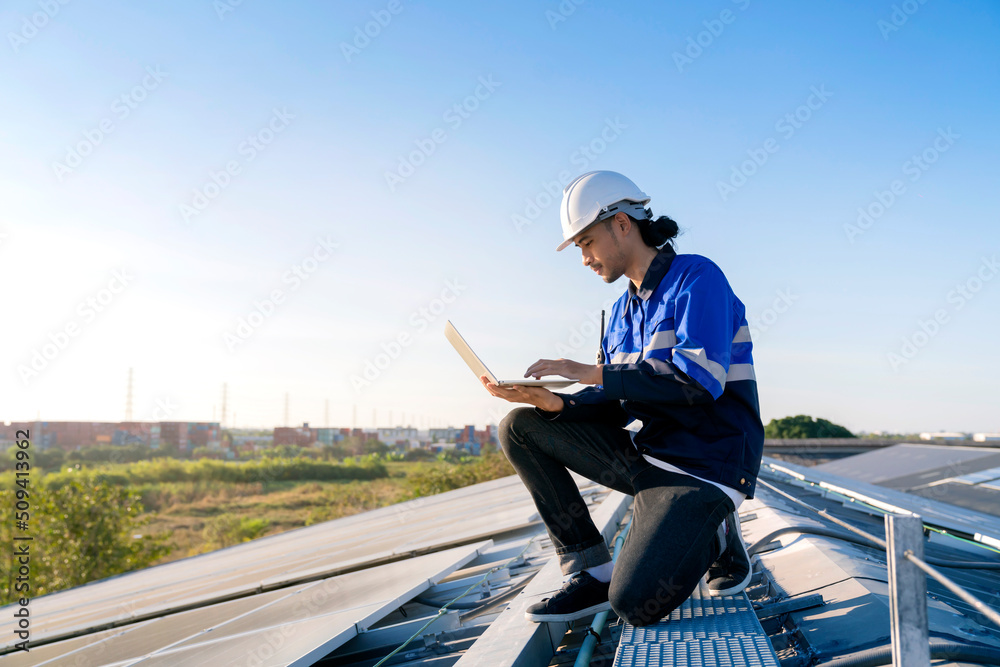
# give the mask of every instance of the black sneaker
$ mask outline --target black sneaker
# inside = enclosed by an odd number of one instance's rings
[[[525,616],[528,620],[536,622],[565,621],[573,621],[611,608],[608,595],[610,584],[599,581],[585,571],[574,574],[552,598],[544,598],[526,609]]]
[[[742,537],[738,514],[735,512],[728,515],[724,522],[728,524],[728,532],[724,537],[724,547],[720,555],[710,567],[707,574],[707,580],[709,591],[712,596],[722,596],[738,594],[746,588],[752,576],[752,566]],[[720,543],[723,540],[720,534]]]

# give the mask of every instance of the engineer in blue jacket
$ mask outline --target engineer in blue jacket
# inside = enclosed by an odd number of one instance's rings
[[[564,189],[561,210],[563,249],[572,243],[581,249],[583,263],[609,284],[626,275],[628,288],[612,308],[596,365],[567,360],[540,359],[528,368],[525,377],[560,375],[590,386],[574,394],[554,393],[542,387],[500,387],[480,378],[491,395],[532,406],[513,409],[500,424],[499,436],[504,452],[530,492],[552,540],[564,575],[572,575],[560,591],[528,608],[526,618],[537,622],[574,620],[610,608],[632,625],[654,624],[686,600],[707,572],[710,593],[725,596],[744,590],[752,570],[740,532],[737,510],[742,500],[753,497],[763,449],[763,433],[745,309],[717,264],[700,255],[676,254],[671,243],[679,228],[669,217],[654,218],[646,206],[650,200],[632,181],[617,172],[597,171],[581,175]],[[612,563],[606,543],[594,524],[569,470],[634,497],[632,524],[616,563]]]

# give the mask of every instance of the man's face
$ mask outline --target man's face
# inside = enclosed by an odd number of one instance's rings
[[[613,283],[623,275],[625,270],[625,252],[616,234],[615,221],[612,220],[595,224],[588,228],[574,240],[574,244],[581,249],[583,264],[596,272],[607,283]]]

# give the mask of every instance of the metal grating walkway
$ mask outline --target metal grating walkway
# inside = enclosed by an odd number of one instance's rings
[[[776,655],[746,595],[719,597],[711,597],[703,580],[689,599],[671,613],[668,618],[654,625],[639,627],[625,624],[613,667],[689,666],[694,667],[780,667]]]

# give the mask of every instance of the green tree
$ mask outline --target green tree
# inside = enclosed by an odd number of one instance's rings
[[[310,454],[307,449],[297,445],[287,444],[283,444],[264,449],[260,454],[261,457],[282,458],[295,458]]]
[[[138,493],[101,481],[85,478],[76,480],[57,488],[48,488],[42,483],[29,489],[31,508],[28,530],[17,534],[31,534],[30,590],[26,594],[33,597],[148,566],[169,552],[164,536],[137,535],[145,522],[138,518],[143,510]],[[0,580],[4,582],[3,604],[24,593],[15,593],[12,584],[17,565],[9,556],[0,559]],[[0,522],[0,538],[7,546],[13,543],[9,522]],[[10,507],[14,504],[14,489],[5,488],[2,492],[4,505]]]
[[[388,453],[391,448],[383,442],[377,440],[369,439],[362,444],[362,454],[372,454],[383,455]]]
[[[857,437],[846,428],[821,418],[815,418],[805,415],[798,415],[779,419],[773,419],[765,428],[765,437],[773,439],[837,438],[852,438]]]
[[[437,457],[433,452],[428,449],[420,448],[414,448],[406,451],[404,457],[404,461],[428,461],[433,460]]]
[[[51,448],[46,450],[41,450],[35,453],[35,465],[40,468],[46,471],[57,470],[61,468],[66,458],[66,453],[61,449],[55,448]]]
[[[119,445],[95,445],[72,451],[66,457],[68,461],[74,461],[94,463],[102,462],[121,463],[134,462],[150,458],[151,451],[149,447],[143,444],[134,443]]]
[[[62,466],[66,459],[66,453],[57,447],[44,450],[40,450],[33,452],[33,467],[43,468],[46,471],[57,470]],[[16,453],[21,450],[16,445],[12,445],[6,451],[5,456],[0,457],[0,470],[11,470],[15,469]]]

